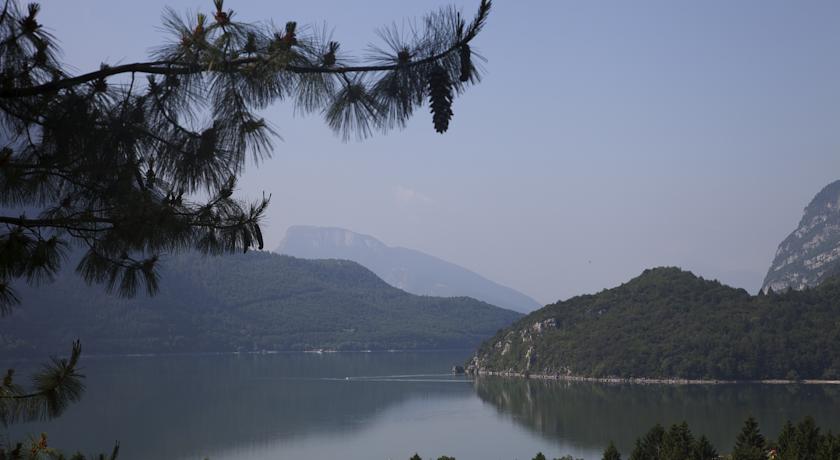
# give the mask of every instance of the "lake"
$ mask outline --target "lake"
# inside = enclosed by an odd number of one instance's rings
[[[615,441],[626,458],[635,439],[657,422],[666,425],[687,420],[695,434],[706,434],[719,450],[729,451],[743,420],[750,414],[756,416],[765,434],[775,437],[785,420],[812,415],[824,429],[840,432],[840,387],[809,385],[628,385],[554,382],[498,378],[473,379],[448,374],[452,365],[465,362],[470,350],[433,352],[303,353],[104,357],[82,356],[88,389],[82,401],[72,406],[61,418],[45,423],[15,425],[5,430],[5,436],[20,440],[24,433],[48,432],[51,447],[79,449],[87,453],[109,451],[117,439],[121,444],[121,459],[352,459],[407,459],[416,452],[428,460],[446,454],[462,460],[529,460],[540,450],[550,458],[569,454],[587,459],[597,459],[610,440]],[[22,379],[26,365],[17,365]]]

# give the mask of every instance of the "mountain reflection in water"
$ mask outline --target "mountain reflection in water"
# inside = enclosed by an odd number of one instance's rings
[[[762,385],[613,385],[480,377],[474,380],[448,374],[452,365],[465,362],[470,350],[398,353],[288,353],[253,355],[196,355],[100,358],[85,357],[83,363],[88,389],[80,403],[73,405],[61,418],[45,423],[13,425],[0,432],[5,437],[22,441],[28,433],[48,432],[51,446],[90,453],[109,450],[118,439],[122,445],[120,460],[157,458],[231,460],[263,460],[285,458],[405,459],[417,452],[424,458],[453,457],[506,460],[530,459],[540,450],[550,458],[568,454],[596,460],[611,439],[627,454],[635,439],[657,422],[665,425],[686,420],[696,434],[705,433],[720,450],[729,450],[744,419],[751,413],[757,417],[764,433],[774,438],[785,419],[813,415],[824,430],[840,431],[840,387]],[[26,365],[16,365],[20,375],[27,375]]]
[[[587,447],[605,446],[611,439],[623,452],[629,452],[637,438],[657,423],[665,425],[687,421],[695,435],[705,434],[720,451],[729,451],[744,420],[752,414],[758,420],[763,433],[775,438],[787,419],[796,421],[807,415],[813,416],[821,427],[837,432],[840,428],[840,385],[774,385],[740,384],[702,385],[617,384],[539,380],[498,377],[480,377],[474,384],[478,397],[496,407],[499,413],[510,418],[549,439],[562,439]]]

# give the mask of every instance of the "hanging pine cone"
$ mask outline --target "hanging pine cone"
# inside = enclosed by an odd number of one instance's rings
[[[453,114],[451,106],[452,106],[453,97],[451,84],[448,73],[441,66],[437,65],[432,69],[429,75],[430,110],[433,115],[433,120],[436,132],[443,133],[448,130],[449,122]]]
[[[463,44],[459,50],[460,54],[460,82],[466,82],[470,80],[472,76],[471,52],[469,44]]]

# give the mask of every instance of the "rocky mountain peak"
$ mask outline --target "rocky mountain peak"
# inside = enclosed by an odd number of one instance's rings
[[[805,209],[803,216],[798,226],[779,246],[772,264],[766,276],[762,288],[765,292],[770,289],[777,292],[790,288],[799,290],[818,285],[827,277],[835,274],[840,266],[840,181],[835,181],[825,187],[816,195]]]
[[[336,227],[322,227],[302,225],[296,225],[288,228],[286,235],[280,244],[277,252],[285,252],[297,250],[302,251],[306,249],[317,252],[322,251],[327,254],[336,249],[351,249],[355,248],[374,249],[382,249],[387,248],[382,242],[371,236]]]

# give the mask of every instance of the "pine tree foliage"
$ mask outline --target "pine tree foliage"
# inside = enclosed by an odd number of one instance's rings
[[[31,283],[47,281],[57,272],[70,247],[81,247],[85,253],[75,270],[89,283],[103,283],[109,291],[125,296],[158,290],[158,255],[192,249],[215,254],[263,246],[259,222],[271,197],[247,203],[232,196],[247,159],[258,162],[270,156],[277,133],[258,113],[270,104],[289,100],[300,114],[321,113],[329,126],[345,140],[403,126],[418,106],[430,99],[436,131],[443,132],[448,128],[453,97],[480,79],[478,57],[470,45],[487,21],[491,0],[481,0],[476,16],[469,22],[453,7],[434,12],[407,33],[394,27],[380,30],[383,46],[372,46],[370,55],[359,61],[343,53],[339,43],[319,28],[309,34],[293,20],[280,27],[238,21],[238,15],[217,0],[209,13],[185,17],[166,9],[163,25],[170,39],[154,51],[150,61],[112,66],[105,64],[93,72],[72,76],[61,63],[54,40],[39,20],[37,3],[22,10],[14,0],[7,0],[0,15],[0,208],[16,212],[0,212],[0,314],[20,301],[11,284],[19,279]]]
[[[630,457],[631,460],[713,460],[718,458],[718,453],[705,436],[695,438],[686,422],[671,426],[667,431],[659,424],[650,429],[647,434],[637,440]],[[611,459],[620,459],[618,452],[612,444],[604,454],[604,460],[608,459],[608,453]]]
[[[621,460],[621,456],[618,450],[613,442],[610,442],[607,448],[603,453],[602,460]]]
[[[702,435],[696,442],[693,455],[691,460],[713,460],[717,459],[719,455],[717,451],[705,435]]]
[[[60,415],[71,403],[79,400],[84,390],[83,378],[78,369],[78,363],[81,352],[81,345],[77,340],[73,345],[70,357],[66,359],[59,359],[55,358],[32,378],[32,389],[27,389],[16,383],[13,369],[7,370],[0,387],[0,421],[4,426],[10,423],[43,420]]]
[[[737,436],[735,446],[732,453],[733,460],[762,460],[766,458],[766,440],[760,432],[757,421],[752,417],[749,417],[745,422],[741,432]]]
[[[634,450],[631,452],[630,460],[664,460],[662,456],[662,446],[666,431],[660,424],[657,424],[652,428],[641,438],[637,439]]]
[[[117,460],[119,453],[119,443],[116,444],[109,455],[102,454],[86,456],[79,452],[69,457],[57,449],[50,447],[47,434],[42,432],[38,437],[31,437],[27,443],[19,442],[15,443],[7,447],[0,446],[0,460],[67,460],[109,460]]]

